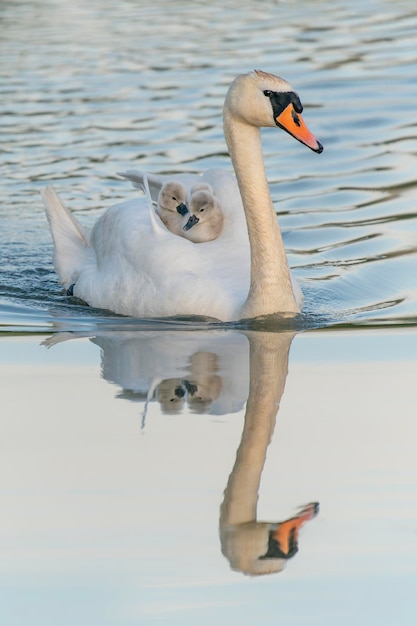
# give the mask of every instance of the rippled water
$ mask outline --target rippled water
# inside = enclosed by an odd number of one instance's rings
[[[89,224],[104,207],[133,196],[128,184],[117,178],[116,172],[134,166],[155,172],[198,171],[207,167],[230,167],[222,134],[221,107],[227,85],[234,76],[257,66],[285,76],[301,94],[308,124],[326,147],[320,158],[282,134],[264,132],[266,166],[291,263],[306,293],[305,311],[311,322],[315,315],[324,316],[326,325],[341,322],[413,322],[417,309],[413,271],[416,261],[416,129],[415,102],[417,97],[415,32],[417,13],[412,2],[340,2],[296,3],[254,2],[221,4],[169,2],[141,3],[123,1],[115,7],[103,2],[65,4],[56,0],[27,3],[3,3],[0,12],[3,36],[1,75],[2,155],[1,242],[3,262],[0,277],[0,294],[4,301],[31,307],[44,319],[52,315],[92,313],[68,304],[52,273],[50,239],[39,198],[39,188],[52,181],[74,212]]]
[[[0,373],[5,383],[0,412],[3,436],[0,539],[5,551],[0,570],[0,616],[6,624],[79,624],[75,603],[92,624],[277,624],[414,624],[417,612],[412,583],[416,575],[415,386],[417,227],[417,11],[414,1],[271,1],[174,2],[18,0],[1,2],[0,106],[1,124],[0,167]],[[304,312],[287,333],[262,334],[182,321],[134,320],[91,309],[68,298],[58,284],[52,266],[52,244],[38,191],[51,182],[80,221],[90,225],[107,206],[133,197],[134,191],[115,173],[134,167],[158,173],[197,172],[209,167],[231,167],[222,133],[221,108],[228,84],[237,74],[258,68],[284,76],[301,95],[306,123],[326,148],[319,157],[285,135],[271,130],[263,132],[265,164],[290,263],[306,295]],[[302,530],[299,553],[279,577],[243,578],[240,538],[229,518],[230,492],[242,467],[255,467],[248,492],[256,500],[261,475],[260,519],[284,520],[296,515],[298,506],[318,500],[323,511]],[[280,399],[281,407],[274,440],[268,445]],[[243,463],[251,450],[258,450],[257,465]],[[274,320],[254,329],[280,331]],[[30,598],[31,620],[21,602],[21,597]],[[252,442],[253,432],[269,435]]]

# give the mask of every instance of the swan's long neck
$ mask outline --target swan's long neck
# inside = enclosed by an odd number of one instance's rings
[[[220,528],[255,521],[261,476],[265,461],[267,449],[273,433],[276,417],[285,385],[287,375],[289,352],[294,333],[252,333],[248,332],[250,344],[250,393],[247,401],[244,425],[241,441],[237,452],[235,464],[229,478],[221,508]]]
[[[245,212],[251,251],[251,279],[248,297],[240,312],[241,318],[248,318],[280,312],[296,313],[300,311],[293,292],[290,275],[280,229],[273,206],[265,173],[259,128],[233,117],[226,109],[224,113],[224,129],[226,141],[237,178]]]

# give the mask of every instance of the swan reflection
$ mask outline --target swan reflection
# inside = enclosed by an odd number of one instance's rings
[[[289,558],[295,555],[298,550],[298,534],[302,524],[315,516],[318,512],[318,503],[311,503],[303,507],[298,515],[281,522],[257,522],[257,506],[260,483],[268,446],[271,440],[287,376],[289,351],[294,333],[265,333],[253,332],[247,334],[250,346],[249,364],[250,368],[250,388],[247,402],[241,441],[236,454],[236,460],[228,481],[220,511],[220,537],[223,554],[228,558],[232,569],[251,575],[267,574],[281,571]]]
[[[102,376],[108,381],[121,387],[118,397],[140,402],[144,402],[144,416],[150,402],[158,402],[160,408],[163,413],[172,414],[179,413],[187,406],[192,412],[219,415],[234,413],[242,409],[247,398],[249,389],[248,354],[248,346],[246,338],[242,334],[233,332],[149,332],[110,333],[98,336],[90,340],[101,348],[101,362]]]
[[[169,414],[179,413],[186,407],[195,413],[222,415],[239,412],[243,407],[249,394],[249,372],[248,367],[249,351],[247,339],[243,334],[232,331],[189,332],[149,331],[122,332],[104,331],[94,337],[89,333],[77,332],[57,333],[42,343],[48,347],[70,339],[87,338],[100,348],[102,377],[109,382],[118,386],[117,397],[143,404],[145,417],[149,403],[158,402],[161,412]]]
[[[101,349],[101,374],[107,381],[120,387],[117,397],[144,403],[143,418],[150,402],[157,402],[163,414],[174,414],[183,411],[216,415],[230,414],[241,410],[246,405],[243,430],[234,465],[228,479],[220,511],[219,530],[221,549],[232,569],[250,575],[268,574],[281,571],[298,550],[299,531],[304,523],[312,519],[319,511],[318,503],[312,502],[301,507],[297,514],[283,521],[264,522],[257,519],[257,507],[260,483],[268,447],[274,431],[277,416],[287,377],[289,351],[294,336],[293,332],[218,331],[210,332],[108,332],[89,339]],[[49,346],[75,335],[54,336],[46,342]]]

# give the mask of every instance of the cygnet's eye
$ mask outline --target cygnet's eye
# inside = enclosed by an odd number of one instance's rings
[[[202,212],[206,209],[202,208],[201,207],[200,212]]]
[[[263,93],[266,97],[270,98],[273,94],[273,91],[269,90],[264,90]]]

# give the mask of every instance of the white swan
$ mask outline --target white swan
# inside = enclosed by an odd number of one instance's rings
[[[224,105],[224,132],[237,179],[223,170],[209,170],[201,177],[182,175],[174,177],[188,188],[200,181],[209,183],[224,212],[224,225],[221,235],[212,241],[196,245],[167,231],[159,221],[149,200],[137,199],[113,206],[95,223],[90,236],[64,207],[53,190],[49,187],[42,193],[54,243],[54,263],[60,280],[67,289],[74,283],[74,294],[91,305],[122,314],[141,317],[164,317],[178,315],[203,315],[226,321],[277,313],[299,313],[303,295],[293,287],[280,231],[271,199],[264,169],[259,127],[280,127],[319,154],[323,148],[306,127],[301,117],[302,106],[299,98],[287,82],[275,76],[258,70],[236,78],[229,88]],[[152,196],[167,179],[149,176],[148,181]]]

